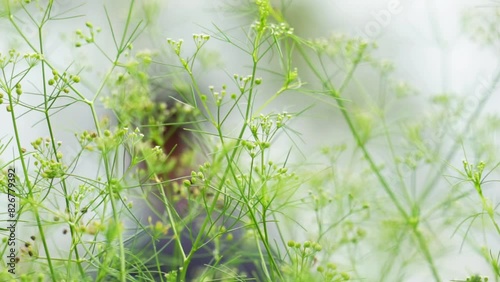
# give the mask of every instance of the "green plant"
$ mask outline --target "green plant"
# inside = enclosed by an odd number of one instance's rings
[[[238,12],[251,16],[240,21],[241,29],[227,31],[216,23],[187,40],[158,37],[159,1],[129,1],[119,25],[105,3],[103,10],[104,25],[100,27],[86,15],[78,16],[79,3],[63,4],[53,1],[2,1],[1,22],[13,36],[11,50],[0,53],[0,104],[5,105],[1,127],[8,127],[6,135],[0,137],[0,185],[11,208],[1,211],[3,243],[0,249],[1,256],[15,262],[1,266],[1,281],[213,281],[242,281],[254,279],[265,281],[405,281],[413,276],[415,267],[425,268],[429,280],[443,281],[443,256],[455,249],[441,234],[458,234],[482,256],[499,282],[500,266],[494,239],[499,237],[498,206],[491,191],[498,162],[497,148],[487,133],[500,128],[497,115],[480,115],[497,87],[500,73],[494,74],[473,94],[474,103],[444,90],[428,99],[419,95],[420,90],[397,77],[394,64],[376,55],[376,43],[339,33],[320,38],[305,38],[296,33],[288,17],[286,0],[274,5],[268,0],[238,1]],[[337,138],[300,161],[293,156],[311,154],[302,150],[301,137],[293,122],[304,117],[315,102],[327,105],[338,114],[321,131],[339,131]],[[207,87],[203,74],[221,66],[206,59],[215,55],[210,46],[215,41],[241,54],[239,61],[225,68],[226,75]],[[487,32],[498,17],[496,13],[487,24],[468,13],[465,28],[495,49],[495,33]],[[48,32],[62,21],[79,25],[72,37],[53,45]],[[74,112],[82,115],[73,118],[90,122],[80,129],[73,120],[74,140],[59,142],[65,131],[58,119]],[[275,110],[272,106],[287,101],[287,95],[305,95],[311,102],[294,111]],[[403,108],[411,114],[414,101],[430,108],[426,115],[408,115],[397,110]],[[58,47],[75,53],[71,62],[58,59]],[[98,66],[86,65],[85,54],[92,52],[102,60]],[[149,37],[156,50],[134,48]],[[30,140],[26,128],[31,126],[43,132]],[[488,280],[475,274],[466,281]],[[458,166],[461,147],[466,160]],[[283,151],[282,139],[289,144]],[[9,148],[16,151],[11,158]]]

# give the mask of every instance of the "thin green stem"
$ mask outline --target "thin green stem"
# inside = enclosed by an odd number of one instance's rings
[[[422,252],[427,262],[436,281],[441,281],[438,270],[435,265],[424,236],[418,228],[418,222],[411,218],[407,211],[404,209],[402,204],[396,196],[388,182],[382,174],[366,146],[365,142],[356,129],[353,121],[344,103],[342,96],[342,94],[352,78],[354,73],[362,58],[367,45],[361,47],[357,56],[352,62],[352,64],[338,90],[333,85],[330,79],[322,78],[322,76],[307,55],[304,49],[300,46],[297,47],[300,53],[303,57],[310,68],[322,82],[324,87],[326,87],[332,97],[335,99],[343,117],[347,124],[351,133],[362,152],[365,159],[368,163],[372,172],[374,173],[382,187],[403,218],[412,226],[412,230],[416,238]]]
[[[19,27],[14,20],[14,16],[11,12],[10,6],[8,7],[9,13],[9,19],[11,23],[17,31],[18,33],[30,47],[34,51],[43,56],[44,53],[43,48],[43,41],[42,30],[44,25],[49,19],[53,1],[51,0],[47,5],[44,16],[38,25],[38,34],[39,44],[38,49],[32,44]],[[50,120],[50,116],[49,112],[50,108],[48,103],[49,101],[48,92],[46,88],[45,64],[45,60],[42,60],[42,66],[41,70],[42,72],[44,100],[44,110],[43,112],[45,116],[52,146],[56,161],[60,161],[56,153],[56,143]],[[48,265],[51,273],[52,279],[56,279],[47,243],[41,222],[37,206],[35,210],[34,212],[41,237],[43,246],[46,253]],[[62,180],[62,185],[64,194],[66,209],[70,211],[70,204],[68,198],[66,182],[64,178]],[[77,248],[74,248],[77,263],[80,273],[83,278],[85,274],[81,264]],[[74,245],[76,243],[75,238],[75,230],[74,226],[70,224],[69,226],[71,234],[72,242]],[[31,194],[30,196],[32,199],[32,192],[30,186],[32,185],[28,185]],[[24,162],[24,157],[20,159]],[[15,124],[15,120],[13,120],[13,124]],[[29,179],[27,179],[27,183],[29,183]],[[16,131],[16,138],[17,136],[17,128]],[[25,170],[25,174],[27,177],[27,174]]]
[[[120,222],[121,222],[119,213],[118,209],[116,205],[117,200],[115,197],[115,192],[113,189],[113,185],[110,183],[114,175],[112,171],[109,166],[108,157],[107,159],[108,154],[103,152],[103,157],[104,165],[108,182],[107,187],[107,192],[110,198],[111,208],[112,206],[113,219],[115,224],[115,228],[119,228],[118,236],[120,268],[120,274],[119,272],[120,281],[126,282],[126,274],[125,251],[124,246],[123,233],[120,227]]]
[[[456,154],[458,152],[464,138],[470,130],[474,122],[480,114],[485,106],[487,102],[491,97],[495,89],[500,81],[500,69],[493,78],[488,86],[485,91],[481,96],[479,102],[472,113],[468,117],[463,128],[456,136],[453,143],[448,152],[445,156],[444,160],[451,160]],[[420,196],[418,202],[422,203],[427,199],[432,191],[436,184],[442,176],[444,171],[448,166],[448,162],[443,162],[435,171],[432,177],[428,178],[429,180],[425,185],[424,191]]]
[[[163,186],[160,190],[161,196],[167,212],[168,217],[170,220],[170,224],[174,233],[175,238],[176,238],[175,242],[177,243],[177,246],[181,252],[183,260],[184,262],[186,259],[186,253],[182,245],[181,238],[182,237],[178,229],[178,226],[174,217],[173,214],[170,202],[166,196],[164,187]],[[157,182],[161,181],[157,177]]]
[[[34,199],[33,186],[30,180],[27,165],[25,159],[23,150],[21,144],[21,137],[20,139],[16,118],[14,107],[14,102],[12,96],[13,95],[10,91],[6,94],[9,96],[9,105],[11,109],[11,119],[14,130],[15,139],[18,151],[19,156],[25,177],[25,181],[28,192],[28,202],[32,205],[35,218],[40,235],[42,243],[45,253],[48,266],[51,276],[52,281],[57,281],[48,246],[39,211],[38,207],[38,203],[34,203]]]

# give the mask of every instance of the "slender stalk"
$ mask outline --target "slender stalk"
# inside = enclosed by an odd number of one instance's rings
[[[481,96],[479,102],[467,119],[463,128],[457,135],[453,142],[453,144],[450,148],[445,156],[444,160],[450,160],[460,151],[459,149],[462,144],[463,139],[471,129],[474,122],[480,114],[484,108],[494,92],[494,90],[500,82],[500,69],[494,76],[489,85]],[[424,190],[417,201],[421,203],[425,201],[429,196],[436,184],[442,176],[444,171],[448,166],[448,162],[443,162],[435,171],[432,177],[428,178],[429,180],[425,185]]]
[[[15,16],[11,14],[11,10],[9,1],[6,1],[8,6],[9,16],[9,20],[18,33],[30,47],[34,51],[43,56],[44,52],[43,45],[43,39],[42,32],[44,24],[50,19],[50,13],[53,4],[53,0],[50,0],[47,5],[44,16],[38,25],[38,37],[39,45],[37,49],[25,35],[15,21]],[[41,70],[43,82],[44,106],[44,114],[54,154],[56,161],[60,161],[57,155],[56,144],[53,129],[51,124],[49,110],[50,112],[48,92],[46,86],[45,65],[46,63],[44,59],[40,61],[42,65]],[[34,211],[42,242],[47,258],[52,279],[56,279],[55,273],[52,265],[51,258],[37,207],[34,207],[36,211]],[[65,179],[63,177],[62,182],[62,186],[65,200],[66,210],[70,211],[70,204],[68,198],[67,188]],[[80,257],[78,252],[78,248],[74,248],[78,269],[83,278],[85,274],[83,268],[80,262]],[[69,224],[70,232],[73,244],[76,244],[75,235],[76,231],[73,224]],[[32,199],[32,189],[24,163],[22,168],[25,172],[28,189],[30,190],[30,196]],[[19,138],[17,134],[16,121],[13,119],[13,124],[15,128],[16,138]],[[22,156],[20,161],[24,162],[24,158]]]
[[[364,141],[359,134],[355,127],[351,117],[344,103],[344,101],[341,95],[349,83],[363,56],[366,46],[361,46],[359,52],[354,60],[338,90],[334,86],[330,80],[323,77],[308,57],[304,49],[300,45],[296,47],[310,68],[322,82],[324,87],[326,87],[332,97],[335,99],[343,117],[347,124],[351,133],[362,152],[365,159],[368,163],[372,172],[374,173],[382,187],[405,221],[410,224],[412,230],[422,252],[428,263],[430,269],[434,277],[437,282],[441,281],[439,274],[434,262],[425,238],[418,227],[418,221],[412,219],[399,200],[396,196],[389,184],[377,166]]]
[[[17,123],[16,118],[14,107],[14,103],[11,92],[8,92],[9,101],[9,105],[11,109],[11,119],[14,130],[15,140],[25,179],[26,187],[28,191],[28,201],[31,205],[33,209],[33,213],[35,218],[37,227],[40,234],[41,240],[44,250],[46,257],[47,262],[52,281],[57,281],[56,276],[47,242],[47,239],[44,230],[38,206],[39,204],[34,202],[34,195],[33,190],[34,188],[29,178],[29,173],[26,162],[23,150],[21,144],[21,140]]]

